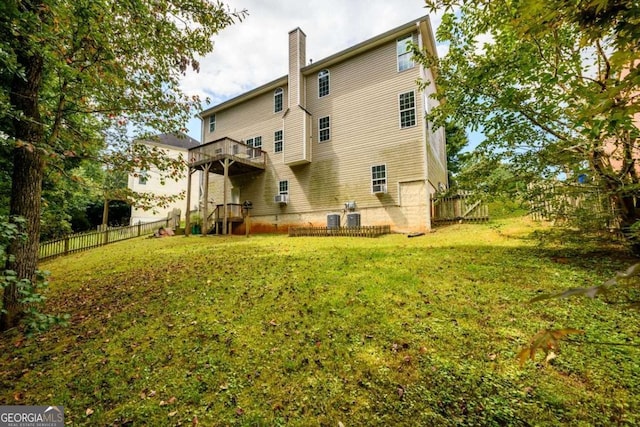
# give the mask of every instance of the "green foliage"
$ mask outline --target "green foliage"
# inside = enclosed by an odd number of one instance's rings
[[[640,50],[636,44],[640,34],[636,26],[640,11],[637,2],[568,2],[556,0],[510,2],[506,1],[489,1],[463,2],[444,0],[433,0],[426,3],[433,10],[445,7],[451,12],[444,16],[437,35],[440,41],[448,44],[448,54],[439,60],[421,52],[416,52],[420,62],[437,68],[438,98],[446,101],[433,111],[431,119],[440,124],[452,121],[465,128],[482,129],[487,138],[478,146],[476,158],[508,168],[517,181],[525,183],[553,182],[556,187],[575,186],[579,176],[584,176],[614,207],[620,226],[635,249],[640,249],[628,231],[638,220],[640,214],[635,197],[640,181],[638,170],[639,132],[633,117],[640,111],[640,102],[637,94],[640,87]],[[489,184],[493,177],[482,179],[480,172],[492,172],[490,168],[476,169],[476,178]],[[526,200],[531,196],[526,186],[517,188]]]
[[[551,294],[542,294],[533,298],[530,302],[535,302],[544,301],[557,298],[565,298],[573,296],[585,296],[591,298],[598,296],[605,296],[609,302],[613,299],[613,293],[616,291],[624,297],[624,301],[628,308],[636,309],[640,308],[640,300],[632,299],[637,297],[637,291],[640,290],[638,278],[640,275],[640,263],[635,263],[623,272],[617,272],[615,276],[604,283],[600,285],[592,286],[584,288],[571,288],[559,293]],[[559,341],[568,335],[583,333],[585,332],[571,328],[566,328],[557,330],[544,330],[535,335],[530,345],[524,348],[519,352],[517,357],[522,365],[528,360],[534,361],[536,352],[542,350],[549,360],[550,354],[555,357],[550,351],[558,348]]]
[[[221,3],[204,0],[141,0],[137,1],[101,0],[42,0],[30,1],[8,0],[0,4],[0,134],[13,153],[10,216],[24,216],[27,221],[27,242],[9,247],[15,257],[16,270],[22,278],[30,279],[35,275],[41,215],[41,190],[46,171],[56,170],[62,175],[79,166],[82,160],[102,157],[107,165],[118,164],[124,157],[140,166],[167,162],[140,152],[131,142],[132,138],[143,138],[151,134],[181,131],[196,109],[200,109],[200,97],[186,95],[181,91],[180,80],[187,70],[199,70],[198,58],[213,51],[213,36],[237,19],[242,19],[246,12],[233,12]],[[9,283],[10,292],[5,292],[3,304],[6,311],[0,318],[2,329],[12,327],[20,316],[20,305],[16,298],[16,283]],[[111,178],[122,178],[127,171],[119,167],[108,167],[103,181],[106,201],[113,200]]]
[[[449,187],[457,187],[457,182],[455,177],[461,170],[465,157],[465,153],[462,152],[467,146],[469,142],[466,132],[463,128],[451,122],[447,122],[445,127],[446,139],[447,163],[447,167],[449,175]]]
[[[540,295],[532,299],[531,302],[534,302],[546,300],[554,298],[564,298],[572,296],[585,296],[590,298],[594,298],[599,295],[604,295],[616,288],[638,287],[638,276],[640,276],[640,263],[636,263],[623,272],[619,272],[612,278],[606,281],[604,284],[587,288],[572,288],[557,294],[548,294]],[[633,305],[637,305],[639,301],[628,301]]]
[[[48,285],[47,279],[48,273],[40,270],[36,271],[36,277],[34,281],[19,278],[16,272],[5,267],[13,261],[13,257],[7,250],[14,240],[28,238],[23,230],[25,223],[24,219],[17,217],[9,219],[0,215],[0,264],[3,268],[0,272],[0,290],[4,291],[6,287],[12,286],[16,287],[19,293],[19,303],[29,307],[25,311],[24,323],[26,336],[30,336],[34,334],[43,332],[55,325],[66,325],[69,315],[50,315],[42,312],[46,298],[41,294]],[[1,307],[0,311],[5,310]]]
[[[44,265],[51,273],[46,305],[49,312],[63,309],[72,315],[68,329],[61,331],[56,328],[30,341],[14,335],[0,341],[0,404],[30,404],[50,400],[65,406],[65,418],[74,425],[190,425],[196,420],[201,425],[409,425],[634,425],[638,423],[640,351],[637,347],[594,345],[585,341],[611,341],[626,343],[638,336],[639,312],[621,312],[597,299],[561,299],[552,304],[518,304],[536,293],[549,293],[561,286],[592,286],[630,263],[624,251],[603,252],[599,246],[588,243],[540,247],[530,233],[542,227],[520,217],[477,225],[453,225],[418,238],[390,235],[374,239],[338,238],[291,238],[275,235],[150,239],[137,239],[53,260]],[[586,332],[560,347],[561,355],[545,364],[528,363],[519,369],[515,355],[539,329],[555,330],[570,317]],[[596,316],[599,324],[588,323]]]

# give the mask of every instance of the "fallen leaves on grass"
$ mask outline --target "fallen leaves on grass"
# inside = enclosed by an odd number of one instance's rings
[[[518,353],[517,357],[521,367],[528,360],[534,361],[536,352],[539,350],[544,351],[546,363],[555,357],[555,353],[551,351],[558,348],[559,341],[568,335],[575,334],[583,334],[585,331],[571,328],[564,328],[566,329],[550,330],[544,330],[537,333],[533,338],[529,347],[524,348]]]

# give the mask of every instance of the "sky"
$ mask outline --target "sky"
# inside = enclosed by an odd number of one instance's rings
[[[202,99],[209,98],[211,102],[202,106],[206,109],[287,74],[288,33],[299,26],[307,36],[306,57],[315,62],[370,38],[429,14],[434,32],[442,16],[428,13],[422,0],[224,0],[232,10],[247,10],[248,16],[241,22],[231,25],[214,37],[215,46],[213,52],[200,59],[200,73],[191,72],[182,80],[182,88],[188,95],[199,95]],[[201,137],[200,119],[194,118],[188,124],[189,135],[199,141]],[[444,55],[447,46],[438,46],[439,53]]]

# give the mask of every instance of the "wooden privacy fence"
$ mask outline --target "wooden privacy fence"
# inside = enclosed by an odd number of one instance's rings
[[[391,229],[390,225],[383,225],[381,226],[342,227],[290,227],[288,231],[290,237],[301,237],[305,236],[320,237],[340,236],[357,237],[378,237],[378,236],[391,233]]]
[[[548,184],[529,184],[528,189],[530,195],[529,202],[529,212],[533,220],[542,221],[552,221],[559,223],[570,221],[579,218],[581,222],[589,221],[596,227],[608,229],[620,228],[616,218],[616,213],[606,196],[602,194],[598,187],[586,184],[576,185],[556,183]]]
[[[489,212],[488,205],[481,201],[473,198],[471,194],[463,193],[453,195],[444,197],[442,196],[432,198],[432,223],[464,222],[489,221]]]
[[[39,252],[39,259],[43,260],[93,248],[120,241],[129,239],[152,233],[161,227],[171,227],[175,226],[174,222],[172,218],[167,218],[162,220],[146,223],[140,223],[130,226],[109,228],[102,230],[72,234],[61,238],[40,243]]]

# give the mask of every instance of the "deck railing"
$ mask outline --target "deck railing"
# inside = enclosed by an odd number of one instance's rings
[[[229,203],[226,207],[227,215],[228,220],[233,219],[243,218],[242,204]],[[224,205],[220,204],[216,205],[215,214],[215,218],[217,222],[223,221],[224,217]]]
[[[289,233],[289,237],[301,237],[305,236],[320,237],[334,237],[338,236],[359,237],[376,237],[391,233],[391,229],[390,225],[384,225],[380,226],[343,227],[290,227],[288,231]]]
[[[192,166],[202,163],[226,157],[232,158],[264,168],[266,156],[264,151],[260,148],[252,147],[241,142],[228,138],[223,139],[203,144],[189,150],[189,162]]]

